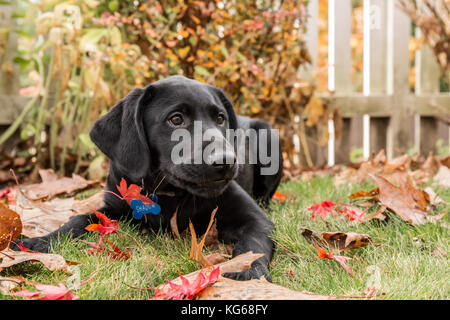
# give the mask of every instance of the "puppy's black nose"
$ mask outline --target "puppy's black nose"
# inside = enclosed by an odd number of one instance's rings
[[[236,157],[234,153],[232,152],[228,152],[218,153],[216,152],[209,158],[211,166],[213,166],[217,171],[222,173],[227,174],[231,172],[236,162]]]

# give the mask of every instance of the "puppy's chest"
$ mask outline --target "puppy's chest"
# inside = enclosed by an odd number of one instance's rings
[[[147,219],[147,223],[152,229],[157,230],[162,227],[166,231],[172,227],[170,227],[171,221],[176,222],[179,233],[183,231],[189,226],[189,222],[191,220],[197,233],[201,232],[206,230],[212,212],[217,205],[214,201],[207,199],[200,199],[197,197],[190,196],[184,197],[177,197],[159,196],[158,204],[161,208],[161,211],[159,215],[149,215],[149,219]]]

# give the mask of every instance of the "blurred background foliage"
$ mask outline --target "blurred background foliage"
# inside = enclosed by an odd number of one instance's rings
[[[97,0],[0,0],[0,10],[4,5],[13,9],[11,26],[0,23],[0,63],[9,38],[13,34],[18,37],[18,48],[13,60],[14,66],[2,64],[2,72],[11,72],[17,68],[20,79],[20,95],[30,97],[16,121],[0,136],[0,151],[8,139],[19,134],[20,139],[13,149],[0,154],[0,171],[17,161],[26,164],[21,170],[37,178],[37,169],[50,167],[64,174],[75,172],[101,179],[107,172],[107,161],[90,140],[88,134],[93,122],[106,112],[133,88],[142,87],[159,79],[178,74],[221,87],[232,101],[238,114],[265,119],[278,129],[283,143],[286,169],[291,170],[314,166],[309,149],[326,149],[328,138],[327,120],[335,120],[335,138],[340,138],[343,123],[336,110],[330,110],[329,103],[320,93],[334,94],[328,90],[328,0],[319,0],[317,69],[312,70],[312,83],[299,76],[301,70],[311,62],[304,37],[307,18],[307,0],[120,0],[101,1]],[[413,31],[410,40],[410,87],[413,92],[415,79],[414,53],[426,43],[432,48],[444,74],[449,70],[448,21],[439,15],[418,10],[413,0],[401,0],[399,3],[422,32],[422,37],[416,38]],[[351,41],[353,92],[362,93],[363,45],[363,0],[353,0]],[[448,82],[442,76],[441,91],[448,91]],[[355,151],[353,158],[360,158]]]
[[[105,160],[89,139],[88,133],[92,123],[132,89],[171,75],[179,74],[220,87],[227,93],[239,114],[267,119],[280,132],[286,152],[285,157],[289,158],[294,147],[291,136],[299,134],[307,152],[306,131],[303,122],[309,115],[308,126],[313,127],[333,116],[322,101],[316,97],[308,106],[314,91],[314,85],[299,78],[299,69],[311,60],[303,38],[307,18],[306,1],[292,0],[277,1],[271,0],[228,1],[210,0],[121,1],[75,0],[69,1],[39,0],[3,1],[15,5],[16,32],[19,36],[19,49],[13,62],[20,66],[22,94],[33,97],[16,123],[0,139],[0,146],[20,125],[21,139],[27,142],[29,156],[33,158],[35,172],[41,167],[58,169],[62,174],[70,172],[94,173]],[[321,139],[326,141],[326,133]]]

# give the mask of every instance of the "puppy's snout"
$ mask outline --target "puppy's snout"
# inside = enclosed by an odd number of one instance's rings
[[[234,152],[228,151],[224,151],[226,152],[217,152],[212,155],[211,156],[209,160],[210,165],[218,172],[219,172],[227,176],[232,173],[232,170],[236,162],[236,156]]]

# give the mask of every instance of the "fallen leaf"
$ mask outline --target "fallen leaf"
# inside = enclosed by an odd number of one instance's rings
[[[362,190],[352,194],[348,197],[351,199],[357,199],[367,197],[374,197],[378,195],[379,193],[379,188],[375,188],[367,192]]]
[[[353,276],[351,268],[346,263],[346,261],[351,260],[360,261],[349,257],[335,255],[332,251],[328,252],[325,250],[316,245],[315,246],[316,248],[320,259],[325,259],[334,260],[338,262],[351,276]]]
[[[70,288],[67,288],[64,284],[60,282],[56,286],[52,285],[48,285],[35,283],[30,283],[39,291],[33,292],[28,290],[24,290],[11,293],[7,295],[13,296],[17,296],[25,298],[33,298],[40,297],[36,300],[71,300],[79,298],[73,295],[71,291],[83,285],[93,279],[97,275],[95,274],[87,280],[78,284],[77,284]]]
[[[260,253],[254,253],[250,251],[249,252],[239,255],[229,260],[214,266],[220,268],[220,273],[233,273],[245,271],[250,269],[253,262],[260,258],[266,254]],[[200,272],[208,272],[212,270],[213,266],[212,266],[208,266],[200,270],[195,271],[187,275],[182,276],[190,281],[192,281],[197,277]],[[180,285],[182,280],[178,277],[178,278],[171,280],[171,282]],[[162,290],[168,289],[170,284],[164,284],[159,288]]]
[[[15,190],[8,187],[8,188],[1,190],[0,191],[0,200],[5,199],[7,200],[7,204],[11,203],[11,199],[13,195],[14,198],[13,198],[15,201]]]
[[[85,214],[92,211],[102,207],[104,206],[104,195],[101,191],[85,199],[81,200],[75,200],[71,207],[71,211],[75,214],[73,215]]]
[[[50,270],[52,271],[59,270],[69,273],[69,265],[67,261],[60,255],[56,254],[40,253],[36,253],[27,251],[14,251],[7,249],[0,252],[0,259],[2,259],[0,263],[0,268],[5,268],[27,261],[40,262]]]
[[[429,198],[429,201],[431,205],[436,205],[440,203],[445,203],[445,202],[442,198],[437,195],[431,187],[428,187],[423,190],[428,194]]]
[[[222,255],[220,253],[216,252],[217,253],[208,254],[210,255],[205,256],[205,258],[211,265],[215,265],[226,261]]]
[[[285,195],[279,192],[280,191],[275,191],[275,192],[272,197],[272,200],[279,202],[283,202],[287,201],[289,197],[288,194]]]
[[[371,237],[367,234],[360,234],[353,232],[324,232],[319,235],[319,234],[314,231],[303,227],[298,228],[302,230],[302,234],[304,237],[310,244],[317,245],[324,247],[330,246],[333,249],[339,252],[347,250],[367,246],[372,242]]]
[[[365,221],[364,217],[366,214],[367,208],[366,210],[362,210],[358,207],[346,204],[339,204],[339,206],[343,208],[336,207],[336,211],[337,211],[342,214],[342,215],[346,220],[353,221],[363,222]]]
[[[341,232],[323,232],[321,235],[324,240],[340,252],[346,250],[353,249],[369,245],[372,240],[370,236],[366,234],[360,234],[353,232],[349,232],[345,233]]]
[[[420,166],[417,170],[411,171],[409,172],[409,176],[411,177],[415,184],[423,184],[427,183],[430,179],[432,177],[435,175],[439,168],[440,164],[439,160],[431,153],[430,153],[426,159]]]
[[[206,238],[207,235],[214,221],[214,218],[216,213],[218,209],[218,207],[217,207],[212,211],[210,221],[206,231],[201,240],[199,244],[197,241],[197,237],[195,231],[195,230],[191,221],[189,221],[189,227],[191,234],[192,239],[191,240],[191,245],[190,254],[189,258],[200,263],[204,266],[208,266],[211,265],[209,261],[205,258],[202,251]]]
[[[444,188],[450,188],[450,170],[448,167],[444,166],[440,166],[438,171],[436,175],[434,176],[433,181],[435,183]]]
[[[127,186],[127,181],[123,178],[122,177],[120,184],[116,185],[117,189],[121,195],[120,199],[125,200],[130,206],[131,200],[140,200],[145,204],[154,204],[154,201],[143,195],[141,193],[142,188],[135,184],[130,184],[130,186]]]
[[[177,215],[179,206],[178,208],[178,205],[170,220],[170,225],[172,233],[173,234],[175,238],[180,239],[181,237],[179,233],[177,221]]]
[[[0,251],[8,247],[9,243],[14,240],[18,238],[22,231],[22,223],[19,215],[14,211],[10,209],[4,204],[0,203]]]
[[[22,221],[23,227],[22,234],[28,237],[37,237],[44,236],[53,231],[57,230],[74,216],[88,213],[102,206],[103,202],[103,194],[99,193],[83,200],[77,200],[74,198],[57,198],[44,202],[31,200],[18,189],[15,205],[9,204],[10,208],[15,210],[20,216]]]
[[[87,180],[75,174],[73,174],[72,178],[66,177],[58,178],[51,168],[46,170],[41,169],[39,172],[43,183],[29,185],[22,187],[22,191],[26,196],[28,198],[32,200],[49,199],[61,194],[71,195],[78,191],[83,190],[89,187],[95,186],[100,184],[100,181],[93,181]]]
[[[131,258],[131,256],[130,252],[127,251],[126,253],[121,250],[108,240],[107,239],[103,239],[112,247],[113,251],[113,252],[111,256],[114,260],[127,260]]]
[[[375,180],[379,187],[380,191],[377,197],[381,206],[385,206],[398,215],[404,220],[412,224],[419,225],[434,221],[442,218],[444,215],[429,216],[427,210],[425,196],[421,191],[414,188],[408,180],[404,181],[404,183],[398,187],[393,185],[384,178],[376,175],[369,175]]]
[[[179,279],[181,280],[181,284],[177,284],[170,281],[168,283],[170,287],[169,289],[164,285],[156,287],[154,298],[152,299],[159,300],[191,300],[203,290],[208,286],[216,282],[220,274],[220,268],[216,267],[207,276],[202,272],[198,273],[198,274],[194,281],[190,282],[187,278],[183,277],[179,271]]]
[[[359,184],[366,182],[370,174],[375,174],[384,178],[393,184],[398,184],[408,176],[410,177],[415,184],[419,184],[426,183],[436,172],[439,165],[439,161],[431,153],[426,160],[422,162],[418,162],[412,159],[409,155],[405,154],[394,159],[388,161],[383,149],[377,155],[357,165],[344,167],[342,170],[335,175],[335,186],[337,186],[350,183]]]
[[[216,227],[216,223],[214,222],[211,227],[208,233],[206,236],[204,244],[208,249],[213,251],[217,251],[224,255],[229,256],[231,256],[234,248],[234,244],[228,244],[221,242],[218,238],[218,231]]]
[[[322,218],[326,218],[327,216],[331,214],[335,216],[337,216],[336,212],[332,208],[338,204],[331,201],[322,201],[321,203],[315,204],[306,209],[312,211],[312,220],[315,221],[316,214],[317,215],[318,215]]]
[[[84,228],[88,231],[98,232],[101,236],[110,234],[114,233],[118,233],[117,232],[119,228],[118,221],[109,219],[106,215],[100,212],[93,210],[93,211],[97,217],[101,220],[102,224],[90,224]]]
[[[226,278],[220,277],[215,283],[206,288],[196,296],[200,300],[330,300],[335,299],[335,297],[311,293],[306,291],[301,292],[295,291],[269,282],[261,279],[254,279],[246,281],[238,281]]]
[[[25,278],[21,276],[13,276],[9,277],[0,277],[0,292],[3,292],[1,293],[6,294],[11,290],[15,288],[23,282],[25,281]]]

